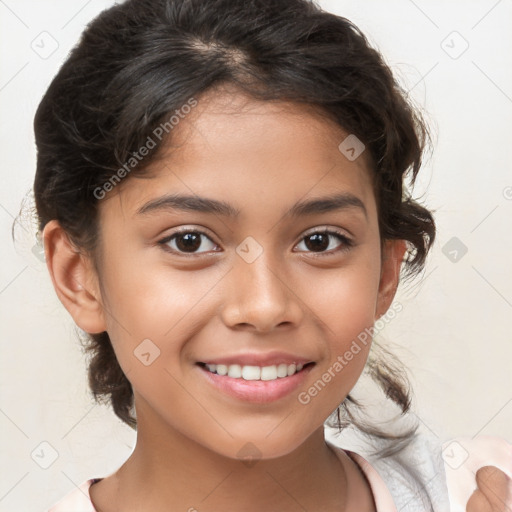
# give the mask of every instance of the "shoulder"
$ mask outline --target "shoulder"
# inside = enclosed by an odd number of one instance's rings
[[[477,470],[485,466],[495,466],[512,478],[512,444],[506,440],[496,436],[456,437],[443,442],[439,438],[424,434],[419,434],[401,451],[394,455],[380,458],[369,455],[368,460],[379,473],[389,489],[397,505],[398,510],[403,510],[408,512],[430,510],[430,506],[434,512],[466,512],[467,503],[473,492],[477,489],[476,476]]]
[[[47,512],[96,512],[91,500],[89,492],[90,487],[97,479],[92,478],[84,482],[66,495],[58,502],[49,508]]]
[[[350,447],[348,450],[359,464],[368,477],[376,498],[380,495],[389,495],[385,499],[386,505],[377,506],[377,510],[395,510],[403,512],[423,512],[427,510],[435,512],[449,512],[449,505],[441,443],[438,439],[422,434],[417,434],[398,449],[389,452],[389,446],[395,446],[387,440],[377,438],[360,440],[364,442],[349,442]]]
[[[396,504],[398,510],[410,512],[423,512],[428,509],[437,512],[449,512],[449,496],[442,452],[442,442],[436,437],[422,433],[418,433],[400,450],[385,457],[375,451],[379,449],[378,440],[373,445],[374,451],[367,456],[368,460],[380,475],[386,484]],[[387,443],[382,442],[382,451],[386,451]]]
[[[477,470],[485,466],[495,466],[512,478],[512,444],[503,438],[492,436],[478,436],[474,438],[468,437],[459,437],[451,439],[443,443],[443,454],[451,508],[452,512],[465,512],[467,503],[473,491],[477,488],[476,479]],[[512,506],[512,497],[510,497],[511,502]]]

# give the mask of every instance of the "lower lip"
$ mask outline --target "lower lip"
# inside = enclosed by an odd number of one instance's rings
[[[254,380],[246,380],[239,378],[233,378],[216,374],[199,365],[197,365],[202,374],[206,377],[209,382],[225,393],[238,399],[250,402],[263,404],[273,402],[290,394],[301,385],[309,372],[313,368],[314,363],[305,367],[300,371],[293,375],[268,381]]]

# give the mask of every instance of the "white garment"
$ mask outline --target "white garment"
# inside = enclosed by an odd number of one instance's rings
[[[436,436],[418,433],[407,447],[397,454],[381,459],[369,453],[374,448],[385,447],[387,442],[376,440],[363,446],[359,443],[355,451],[363,456],[379,474],[392,496],[398,512],[466,512],[467,502],[477,487],[475,474],[478,469],[484,466],[496,466],[512,479],[512,444],[506,440],[495,436],[459,437],[443,442]],[[337,446],[352,450],[353,440],[346,443],[336,442]],[[512,493],[504,504],[512,510]],[[432,504],[430,509],[427,494]]]

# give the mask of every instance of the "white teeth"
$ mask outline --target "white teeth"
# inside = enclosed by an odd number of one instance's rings
[[[281,364],[277,366],[277,377],[282,378],[287,376],[288,374],[288,365],[286,364]]]
[[[222,365],[220,364],[218,365],[211,365],[217,368],[210,371],[216,372],[214,371],[218,372],[216,373],[222,376],[227,375],[228,371],[228,367],[226,365]]]
[[[304,365],[292,363],[292,364],[283,364],[261,367],[248,365],[244,366],[236,364],[231,365],[215,364],[206,364],[206,368],[211,372],[223,376],[227,375],[232,378],[241,378],[245,380],[257,380],[268,381],[293,375],[298,372],[301,371]]]
[[[262,367],[261,372],[261,380],[265,380],[265,381],[269,380],[273,380],[277,379],[278,373],[277,375],[277,370],[276,366],[268,366],[266,367]]]
[[[235,365],[229,365],[228,368],[228,376],[234,378],[238,378],[242,377],[242,367],[239,365],[233,364]]]
[[[260,380],[261,372],[261,368],[257,366],[243,366],[242,369],[242,378],[246,380]]]

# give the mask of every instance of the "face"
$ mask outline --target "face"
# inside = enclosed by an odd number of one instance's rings
[[[100,202],[101,236],[101,314],[121,367],[134,388],[139,434],[174,432],[228,457],[236,458],[249,440],[264,458],[278,457],[295,449],[320,427],[351,390],[363,370],[370,347],[357,339],[389,306],[396,284],[396,262],[382,267],[376,204],[365,154],[352,161],[337,148],[347,135],[334,123],[297,104],[259,102],[238,94],[226,95],[219,93],[200,98],[197,107],[174,128],[172,148],[152,166],[150,178],[131,176]],[[223,207],[214,209],[205,200],[222,203]],[[191,196],[193,200],[180,203],[177,196]],[[314,201],[338,198],[323,205]],[[245,378],[239,378],[237,362]],[[293,363],[304,365],[299,372]]]

